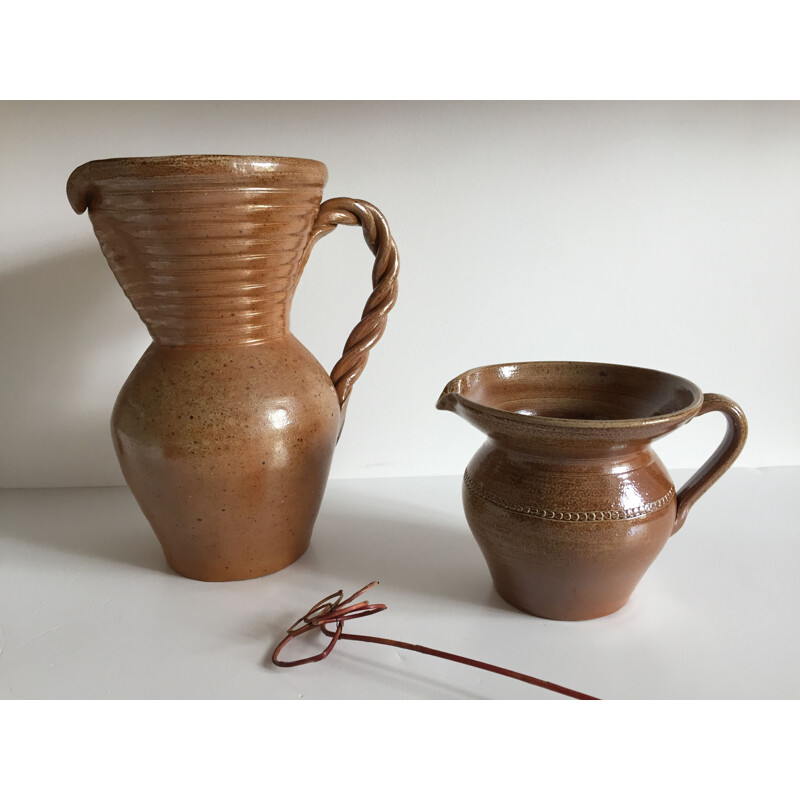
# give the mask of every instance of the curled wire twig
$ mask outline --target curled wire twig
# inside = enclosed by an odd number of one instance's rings
[[[273,664],[280,667],[291,667],[323,660],[328,656],[342,635],[344,621],[377,613],[386,609],[384,604],[368,604],[363,601],[352,606],[347,606],[355,599],[379,583],[374,581],[344,600],[342,590],[328,596],[316,604],[287,630],[287,635],[276,648],[272,657]],[[316,628],[320,629],[331,638],[331,642],[322,652],[314,656],[292,661],[281,661],[278,657],[283,648],[293,639]],[[331,634],[324,626],[333,623],[337,624],[335,631]]]
[[[287,634],[274,651],[272,657],[273,664],[280,667],[292,667],[323,660],[330,654],[340,639],[345,639],[386,645],[430,655],[495,673],[577,699],[594,700],[598,698],[541,679],[476,660],[419,645],[378,637],[343,633],[344,621],[371,615],[387,609],[384,604],[370,604],[364,601],[349,605],[367,591],[377,585],[379,581],[373,581],[346,599],[341,590],[324,598],[316,604],[287,630]],[[287,644],[295,638],[315,629],[320,630],[332,640],[324,650],[316,655],[291,661],[282,660],[278,657]],[[336,626],[332,631],[327,626]]]

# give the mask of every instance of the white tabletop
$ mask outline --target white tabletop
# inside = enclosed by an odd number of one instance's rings
[[[421,644],[503,666],[603,698],[800,698],[800,536],[800,468],[733,469],[695,506],[683,530],[669,542],[624,609],[609,617],[588,622],[555,622],[524,615],[499,599],[461,510],[460,477],[343,480],[330,482],[309,551],[295,564],[273,576],[237,583],[201,583],[176,576],[166,565],[157,541],[126,488],[0,491],[0,698],[503,698],[558,699],[561,695],[461,665],[386,646],[342,640],[326,661],[290,669],[274,668],[269,659],[286,628],[321,598],[341,588],[347,595],[373,580],[382,582],[363,598],[388,605],[388,611],[348,623],[345,630]],[[285,657],[308,655],[310,645],[297,640]],[[678,484],[690,471],[677,471]]]

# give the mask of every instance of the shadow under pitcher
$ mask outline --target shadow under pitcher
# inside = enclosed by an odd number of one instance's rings
[[[536,616],[561,620],[581,620],[604,616],[620,610],[669,538],[681,528],[691,507],[732,464],[745,444],[748,426],[740,406],[722,395],[703,393],[696,385],[678,376],[643,368],[584,362],[527,362],[473,368],[449,382],[438,399],[437,408],[454,412],[489,436],[465,468],[462,497],[468,525],[482,551],[499,594],[513,606]],[[649,444],[699,415],[719,410],[727,419],[724,441],[679,492]]]
[[[370,350],[380,338],[397,295],[398,254],[385,218],[371,203],[343,197],[321,202],[328,169],[319,161],[279,157],[196,155],[92,161],[74,170],[67,183],[68,200],[78,214],[87,209],[102,251],[122,288],[154,339],[120,391],[111,419],[112,439],[126,481],[159,540],[171,568],[186,577],[210,581],[241,580],[272,573],[296,561],[308,547],[353,385],[364,369]],[[330,376],[289,330],[291,300],[314,243],[339,225],[360,225],[374,258],[373,291]]]

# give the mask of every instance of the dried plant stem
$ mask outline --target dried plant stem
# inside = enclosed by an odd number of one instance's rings
[[[586,700],[597,700],[598,698],[518,672],[432,648],[385,638],[343,633],[344,621],[377,613],[386,609],[384,604],[369,604],[363,601],[351,605],[347,605],[379,582],[374,581],[345,600],[341,590],[321,600],[287,630],[287,634],[273,652],[272,660],[275,665],[281,667],[292,667],[323,660],[330,654],[338,641],[342,639],[385,645],[433,656],[498,674],[577,699]],[[284,661],[279,658],[280,653],[291,640],[315,629],[320,630],[332,640],[324,650],[316,655],[292,661]],[[328,624],[335,625],[334,631],[327,628]]]
[[[584,700],[598,700],[598,698],[570,689],[548,681],[541,680],[531,676],[476,660],[460,656],[424,646],[378,637],[341,633],[338,638],[386,645],[413,651],[437,657],[498,674],[577,699]],[[323,628],[323,632],[330,636],[334,636],[335,634]]]

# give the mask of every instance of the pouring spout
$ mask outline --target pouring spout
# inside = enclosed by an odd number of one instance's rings
[[[71,206],[77,214],[81,214],[89,207],[91,200],[91,194],[92,182],[88,174],[87,164],[85,164],[73,170],[68,179],[67,186],[67,196]]]
[[[452,412],[489,436],[498,432],[494,429],[500,424],[494,422],[494,416],[491,409],[485,407],[466,395],[465,388],[461,380],[457,379],[447,384],[441,393],[436,403],[436,410],[448,411]]]
[[[452,411],[456,411],[458,393],[454,391],[450,391],[446,388],[441,394],[436,403],[436,410]]]

